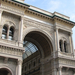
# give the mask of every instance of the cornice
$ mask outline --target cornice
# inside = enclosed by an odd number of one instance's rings
[[[37,10],[38,9],[34,9],[30,7],[30,5],[24,3],[14,0],[1,0],[3,1],[14,4],[23,8],[24,8],[25,12],[29,12],[33,14],[37,14],[35,15],[48,19],[52,20],[57,19],[57,20],[65,22],[74,26],[75,24],[75,22],[69,20],[60,16],[56,15],[52,14],[54,15],[50,15]],[[40,10],[41,10],[41,9],[40,8]]]
[[[26,8],[31,7],[29,5],[15,0],[0,0],[2,1],[10,3],[14,5],[22,8]]]
[[[11,9],[7,7],[2,6],[0,9],[2,9],[2,13],[4,10],[4,12],[8,12],[14,14],[18,16],[24,16],[24,13],[14,9]]]
[[[7,1],[12,1],[17,3],[18,4],[23,5],[29,7],[31,6],[25,3],[21,2],[20,2],[16,0],[9,0]]]
[[[57,15],[52,15],[54,16],[46,14],[42,12],[29,8],[30,9],[28,9],[25,11],[33,14],[37,14],[36,15],[44,18],[44,17],[51,20],[57,19],[57,20],[65,22],[72,25],[75,25],[75,22],[69,20],[64,18]]]
[[[62,21],[69,24],[74,25],[75,25],[75,22],[69,20],[59,16],[55,15],[51,18],[61,21]]]
[[[18,49],[22,51],[26,50],[23,48],[25,47],[14,46],[16,45],[11,45],[3,43],[0,43],[0,46],[8,47],[11,48]]]

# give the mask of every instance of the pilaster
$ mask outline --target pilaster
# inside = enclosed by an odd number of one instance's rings
[[[73,43],[72,32],[71,34],[71,40],[72,52],[74,56],[74,47]]]
[[[60,74],[57,75],[62,75],[62,68],[61,65],[58,69],[58,73]]]
[[[58,28],[56,28],[56,35],[57,47],[57,51],[60,51],[59,46],[59,37]]]
[[[0,10],[0,39],[2,35],[2,30],[3,26],[1,24],[2,12],[4,11]]]
[[[23,34],[23,17],[21,17],[21,20],[19,24],[19,39],[18,37],[19,46],[22,47],[23,45],[23,40],[22,42]]]
[[[22,60],[18,60],[17,71],[17,75],[21,75],[22,65]]]
[[[7,35],[7,39],[9,39],[9,34],[10,28],[8,27]]]
[[[73,44],[72,33],[70,33],[69,37],[70,45],[70,49],[69,49],[71,53],[73,53],[74,56],[74,49]]]

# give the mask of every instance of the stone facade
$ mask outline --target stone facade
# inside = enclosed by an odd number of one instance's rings
[[[0,3],[0,75],[4,75],[6,74],[2,72],[6,72],[7,75],[75,75],[75,57],[73,45],[72,34],[72,28],[74,27],[75,23],[71,21],[70,22],[70,18],[66,16],[56,12],[52,13],[46,11],[24,3],[23,0],[1,0]],[[31,42],[33,47],[28,47],[28,45]],[[29,52],[25,49],[29,48]],[[26,41],[28,44],[26,44],[25,43]],[[24,47],[24,43],[26,45]],[[34,48],[35,46],[35,49],[31,49]],[[36,50],[36,52],[33,51]]]

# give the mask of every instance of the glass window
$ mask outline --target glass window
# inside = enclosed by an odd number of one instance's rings
[[[7,27],[5,25],[2,30],[2,39],[6,39],[7,37]]]
[[[37,46],[33,44],[33,43],[28,41],[25,41],[24,40],[23,45],[25,48],[25,52],[23,56],[23,58],[26,58],[37,51],[38,51],[38,50]]]
[[[9,31],[9,40],[13,40],[14,30],[12,26]]]

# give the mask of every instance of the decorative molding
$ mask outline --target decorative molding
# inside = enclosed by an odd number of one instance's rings
[[[23,22],[24,28],[24,29],[28,27],[34,27],[45,30],[46,31],[47,31],[52,34],[53,32],[53,26],[49,25],[45,23],[39,22],[38,21],[27,18],[25,18]]]
[[[18,49],[11,47],[4,46],[0,45],[0,53],[9,54],[11,55],[22,56],[23,52],[21,49]]]
[[[59,59],[59,63],[63,65],[71,66],[75,66],[75,61],[64,59]]]

